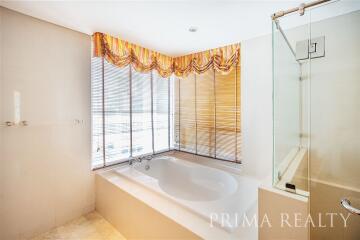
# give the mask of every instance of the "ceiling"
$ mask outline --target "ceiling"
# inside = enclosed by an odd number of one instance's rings
[[[177,56],[230,44],[266,34],[271,33],[271,22],[270,15],[275,12],[297,6],[304,1],[286,1],[267,0],[259,1],[202,1],[198,0],[188,1],[151,1],[146,1],[41,1],[36,2],[26,1],[0,1],[0,5],[31,16],[78,31],[91,35],[94,31],[105,32],[126,40],[171,56]],[[318,20],[329,17],[360,9],[360,1],[348,1],[332,4],[336,6],[321,12],[316,16]],[[304,19],[298,17],[289,22],[291,26],[304,24]],[[194,33],[188,31],[191,26],[197,27],[198,31]]]

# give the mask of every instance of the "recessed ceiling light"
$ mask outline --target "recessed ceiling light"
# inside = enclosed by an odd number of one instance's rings
[[[191,33],[197,32],[198,28],[194,26],[192,26],[189,28],[189,32],[193,32]]]

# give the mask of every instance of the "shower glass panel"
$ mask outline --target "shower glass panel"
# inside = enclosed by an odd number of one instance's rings
[[[297,60],[296,49],[297,43],[310,38],[309,25],[310,21],[309,14],[308,13],[301,17],[297,14],[293,14],[274,21],[273,22],[273,93],[273,130],[274,134],[273,157],[273,185],[278,188],[303,195],[308,196],[308,150],[309,142],[307,138],[307,121],[308,101],[307,101],[309,65],[305,66],[309,59]],[[302,25],[302,27],[292,28],[293,25]]]
[[[313,222],[310,226],[310,239],[319,240],[360,240],[360,216],[355,213],[360,210],[360,77],[360,2],[352,1],[332,1],[306,10],[304,17],[296,13],[284,16],[273,22],[273,53],[274,129],[273,183],[275,187],[307,196],[309,194],[310,212]]]
[[[311,59],[311,120],[310,177],[311,181],[310,190],[310,213],[314,220],[322,216],[322,224],[328,226],[325,228],[319,227],[319,220],[314,221],[317,227],[312,227],[310,233],[311,239],[342,240],[360,240],[360,215],[350,214],[340,203],[343,198],[347,199],[354,208],[360,209],[360,9],[360,3],[340,1],[310,9],[311,21],[311,38],[325,37],[325,57]],[[347,6],[351,6],[350,11],[333,16],[333,14]],[[333,221],[328,217],[330,213],[334,213]],[[346,225],[341,215],[347,219]],[[328,17],[324,19],[320,19],[324,16]]]

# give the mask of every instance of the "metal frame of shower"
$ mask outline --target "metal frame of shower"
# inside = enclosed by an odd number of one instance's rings
[[[292,46],[291,45],[283,30],[280,25],[278,20],[276,18],[274,21],[273,19],[274,23],[275,21],[276,27],[279,31],[283,37],[286,43],[290,49],[290,50],[294,56],[296,60],[296,53]],[[297,59],[296,61],[300,64],[300,63]]]
[[[291,13],[299,11],[300,16],[304,15],[306,7],[307,8],[312,7],[326,2],[330,2],[332,0],[319,0],[315,1],[307,3],[303,3],[301,4],[297,7],[291,8],[287,10],[282,10],[275,13],[271,15],[272,20],[276,20],[276,19]]]

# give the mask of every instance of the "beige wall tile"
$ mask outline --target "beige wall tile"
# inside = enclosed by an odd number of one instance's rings
[[[8,127],[0,129],[0,180],[1,184],[0,201],[0,239],[12,240],[32,236],[64,223],[94,209],[94,179],[91,171],[90,144],[90,70],[91,45],[90,36],[83,34],[17,13],[4,8],[0,8],[0,32],[1,36],[0,47],[0,70],[0,122],[14,121],[13,92],[18,91],[21,95],[21,120],[29,120],[29,127]],[[83,120],[83,124],[74,124],[75,119]]]

